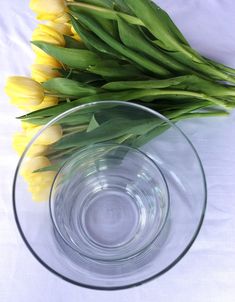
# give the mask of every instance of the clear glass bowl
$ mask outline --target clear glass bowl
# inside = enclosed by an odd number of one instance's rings
[[[13,192],[13,204],[16,222],[22,238],[34,256],[48,269],[65,280],[74,284],[96,289],[121,289],[139,285],[163,274],[178,262],[190,248],[198,233],[203,220],[206,204],[206,182],[201,162],[193,146],[180,129],[159,113],[136,104],[112,101],[105,101],[78,106],[56,117],[38,132],[26,149],[19,162],[14,179]],[[40,170],[32,162],[32,152],[51,127],[60,124],[63,130],[62,138],[47,149],[46,155],[50,160],[50,165]],[[34,202],[27,186],[38,192],[43,186],[45,202]],[[22,176],[26,175],[25,168],[30,166],[32,171],[28,186]]]

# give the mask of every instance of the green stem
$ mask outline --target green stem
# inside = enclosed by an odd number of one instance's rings
[[[60,158],[67,154],[71,153],[72,151],[76,151],[77,149],[77,147],[73,147],[75,148],[66,149],[68,150],[61,152],[62,151],[57,152],[59,151],[54,151],[54,152],[50,154],[51,153],[46,154],[49,156],[50,160],[55,160]],[[53,155],[54,154],[56,155]]]
[[[63,126],[63,132],[70,132],[70,133],[75,131],[76,132],[80,130],[80,131],[85,130],[87,129],[88,125],[86,124],[82,125],[81,125],[73,127],[74,126],[70,127],[68,127],[64,128]]]
[[[225,111],[216,111],[214,112],[207,112],[203,113],[201,112],[197,112],[187,113],[175,118],[173,118],[173,121],[177,122],[184,119],[199,118],[208,117],[223,116],[227,116],[229,113]]]
[[[227,103],[224,101],[207,95],[203,93],[194,92],[190,91],[176,90],[156,90],[149,91],[149,94],[153,96],[164,95],[178,95],[194,97],[198,99],[200,99],[207,100],[217,105],[227,109]]]
[[[77,98],[74,96],[72,96],[70,95],[71,96],[59,94],[55,94],[47,92],[45,92],[44,95],[47,96],[51,97],[66,98]]]

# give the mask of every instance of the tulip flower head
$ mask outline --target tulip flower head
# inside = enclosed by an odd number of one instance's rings
[[[28,190],[32,193],[32,197],[34,201],[44,201],[48,200],[50,189],[56,174],[56,172],[52,171],[37,171],[37,170],[51,166],[51,163],[49,159],[45,156],[37,156],[29,159],[25,161],[20,172],[21,172],[21,174],[27,182],[28,184]]]
[[[65,1],[63,0],[31,0],[30,3],[30,7],[37,15],[37,19],[42,20],[53,20],[61,16],[65,13],[66,9]]]
[[[31,74],[33,79],[41,83],[46,81],[52,78],[57,77],[61,74],[51,66],[42,64],[33,64],[31,67]]]
[[[36,55],[35,62],[35,64],[39,64],[52,66],[52,67],[56,68],[60,68],[61,66],[61,65],[56,59],[42,51],[37,47],[33,48],[33,49]]]
[[[37,28],[34,31],[32,35],[32,39],[33,41],[37,40],[46,42],[61,46],[63,46],[65,45],[65,41],[63,35],[55,29],[50,26],[43,24],[39,24]]]
[[[60,125],[52,125],[44,130],[36,140],[35,142],[36,144],[45,145],[50,145],[56,142],[61,139],[62,135],[62,129]],[[27,135],[30,139],[34,137],[33,136],[37,134],[38,132],[42,127],[43,126],[39,126],[29,129],[25,130],[27,131]]]
[[[32,106],[38,105],[43,101],[44,97],[44,89],[39,83],[32,79],[26,77],[18,76],[12,76],[8,78],[5,88],[5,91],[7,94],[11,99],[11,103],[19,107],[22,106],[29,106],[34,105]]]
[[[47,27],[48,26],[52,28],[58,32],[64,35],[70,35],[72,34],[71,29],[71,25],[68,23],[60,23],[53,21],[48,21],[47,23]]]
[[[34,111],[45,108],[57,105],[59,101],[57,97],[49,96],[45,96],[43,100],[39,105],[33,106],[20,106],[19,108],[25,111],[29,112]]]
[[[14,149],[20,157],[22,154],[25,150],[27,146],[30,141],[29,137],[27,137],[26,131],[22,131],[24,132],[18,132],[14,134],[12,144]],[[48,148],[48,147],[44,145],[34,144],[33,144],[27,154],[27,157],[33,157],[45,154]]]
[[[60,23],[68,23],[70,20],[70,18],[69,14],[65,12],[64,14],[60,16],[55,19],[53,19],[53,22]]]

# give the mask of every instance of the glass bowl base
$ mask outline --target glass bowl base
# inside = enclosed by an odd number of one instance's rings
[[[68,159],[57,175],[52,188],[50,201],[51,215],[56,229],[65,242],[76,252],[86,257],[94,260],[111,261],[128,259],[144,251],[156,238],[164,225],[167,215],[169,204],[167,185],[161,172],[156,164],[142,152],[133,148],[109,143],[110,144],[97,144],[81,150]]]

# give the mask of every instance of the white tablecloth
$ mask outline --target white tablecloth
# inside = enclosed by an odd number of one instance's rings
[[[36,25],[34,14],[28,9],[28,0],[1,0],[0,7],[0,91],[1,95],[0,116],[0,302],[55,302],[66,301],[73,302],[83,301],[122,302],[126,301],[165,302],[171,301],[178,302],[235,302],[235,114],[225,118],[213,118],[185,121],[179,124],[194,144],[203,162],[208,182],[208,205],[204,224],[196,241],[188,253],[174,268],[158,279],[139,287],[115,292],[97,291],[77,287],[58,278],[48,271],[37,262],[27,249],[19,235],[13,217],[11,196],[12,178],[17,161],[17,157],[11,147],[11,136],[19,126],[14,117],[18,115],[19,111],[10,105],[7,98],[2,90],[6,76],[14,74],[21,75],[29,75],[29,68],[32,62],[33,58],[29,43],[32,30]],[[235,67],[235,1],[231,0],[157,0],[158,4],[168,11],[192,45],[205,55]]]

